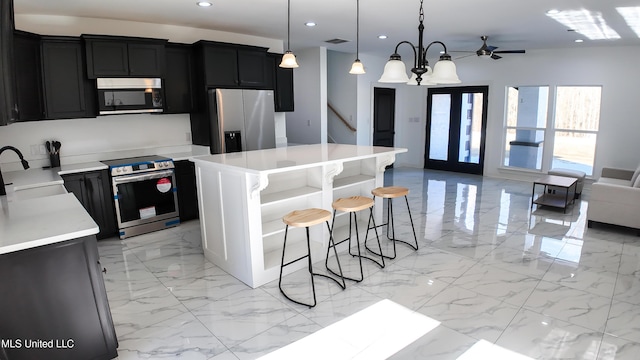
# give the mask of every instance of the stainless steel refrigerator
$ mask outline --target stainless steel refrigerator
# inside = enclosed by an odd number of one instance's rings
[[[273,90],[220,89],[212,89],[208,91],[210,111],[211,137],[211,153],[220,153],[275,148],[275,124],[274,97]]]

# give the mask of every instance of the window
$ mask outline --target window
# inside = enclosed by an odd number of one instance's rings
[[[547,125],[548,100],[549,88],[545,86],[525,86],[521,87],[509,87],[507,91],[506,142],[505,147],[504,166],[538,170],[542,170],[542,163],[545,132]]]
[[[564,168],[583,171],[588,175],[592,175],[594,162],[596,143],[600,117],[601,91],[601,86],[558,86],[556,93],[556,100],[554,136],[554,145],[552,163],[552,168]]]
[[[507,102],[503,166],[541,171],[553,168],[561,168],[584,171],[588,176],[593,174],[595,152],[600,116],[601,86],[559,86],[555,89],[553,121],[546,121],[549,105],[549,87],[545,86],[507,87]]]

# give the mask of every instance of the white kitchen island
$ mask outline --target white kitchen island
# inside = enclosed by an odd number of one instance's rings
[[[383,175],[386,167],[394,162],[396,154],[406,152],[405,148],[394,148],[333,144],[318,144],[194,157],[190,159],[195,162],[203,249],[207,259],[248,285],[255,288],[278,278],[279,274],[285,226],[281,218],[292,210],[316,207],[332,211],[331,205],[334,199],[358,195],[369,196],[372,189],[383,185]],[[312,242],[312,256],[314,261],[324,260],[329,235],[326,226],[317,226],[310,229]],[[294,259],[306,253],[305,229],[289,229],[286,259]],[[345,238],[348,228],[348,216],[337,215],[334,233],[336,240]],[[382,201],[376,198],[375,215],[379,222],[382,216]],[[284,269],[290,272],[304,267],[307,262],[301,261]],[[366,230],[367,216],[359,216],[359,225],[361,232]]]

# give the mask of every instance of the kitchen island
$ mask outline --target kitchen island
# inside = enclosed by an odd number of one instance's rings
[[[278,278],[285,227],[281,219],[285,214],[296,209],[319,208],[330,210],[334,199],[358,195],[370,197],[372,188],[383,186],[383,176],[385,169],[395,161],[395,155],[408,151],[403,148],[378,147],[334,144],[319,144],[193,157],[196,169],[201,232],[204,253],[207,259],[254,289]],[[316,261],[324,259],[329,235],[326,227],[317,226],[310,229],[312,258]],[[305,229],[290,229],[289,234],[286,259],[294,259],[306,252]],[[336,240],[346,237],[349,217],[338,213],[334,230]],[[375,215],[379,222],[382,217],[382,201],[376,198]],[[366,231],[367,216],[359,216],[359,227],[362,232]],[[298,262],[286,269],[290,272],[305,267],[304,262]]]

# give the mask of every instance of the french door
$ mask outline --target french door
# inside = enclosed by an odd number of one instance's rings
[[[427,130],[424,168],[475,174],[483,174],[487,114],[486,113],[488,101],[488,86],[474,86],[468,87],[433,88],[428,89],[427,110]]]

